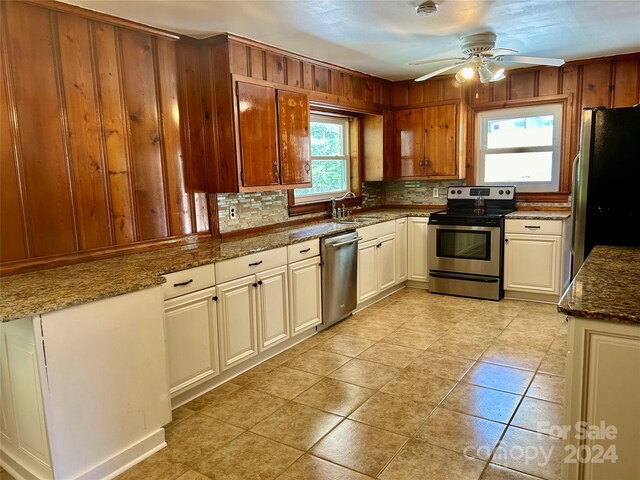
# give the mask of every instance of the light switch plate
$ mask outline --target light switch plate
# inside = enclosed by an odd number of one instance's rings
[[[439,189],[440,188],[436,187],[434,188],[433,189],[433,198],[438,198],[439,196]]]

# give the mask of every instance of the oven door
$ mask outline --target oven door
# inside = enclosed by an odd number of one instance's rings
[[[500,266],[501,228],[497,226],[478,226],[432,224],[428,225],[428,264],[431,271],[447,272],[500,277]]]

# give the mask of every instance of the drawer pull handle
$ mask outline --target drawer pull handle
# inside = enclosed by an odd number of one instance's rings
[[[302,250],[300,250],[300,253],[306,253],[310,251],[311,249],[310,247]]]
[[[176,287],[185,286],[193,282],[193,279],[188,279],[190,280],[178,283],[174,283],[173,286]]]
[[[540,229],[541,227],[542,226],[530,225],[525,225],[525,228],[530,229]]]
[[[257,266],[263,263],[263,262],[261,259],[260,261],[252,263],[249,264],[250,267],[255,266]]]

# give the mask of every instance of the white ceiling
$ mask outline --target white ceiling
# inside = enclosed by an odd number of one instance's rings
[[[406,65],[411,61],[456,56],[460,55],[458,38],[468,34],[493,30],[498,36],[496,46],[517,49],[523,55],[558,57],[568,60],[640,51],[640,0],[435,0],[439,5],[438,14],[419,18],[414,11],[420,0],[252,0],[63,0],[69,3],[191,36],[201,38],[224,32],[230,32],[315,58],[391,80],[400,80],[413,78],[446,65],[439,63],[416,67]]]

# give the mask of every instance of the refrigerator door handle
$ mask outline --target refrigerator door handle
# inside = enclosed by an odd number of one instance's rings
[[[576,224],[577,223],[575,218],[578,181],[577,175],[578,171],[578,165],[580,157],[580,153],[578,153],[573,161],[572,166],[572,195],[571,199],[572,225],[571,250],[571,253],[575,255]]]

